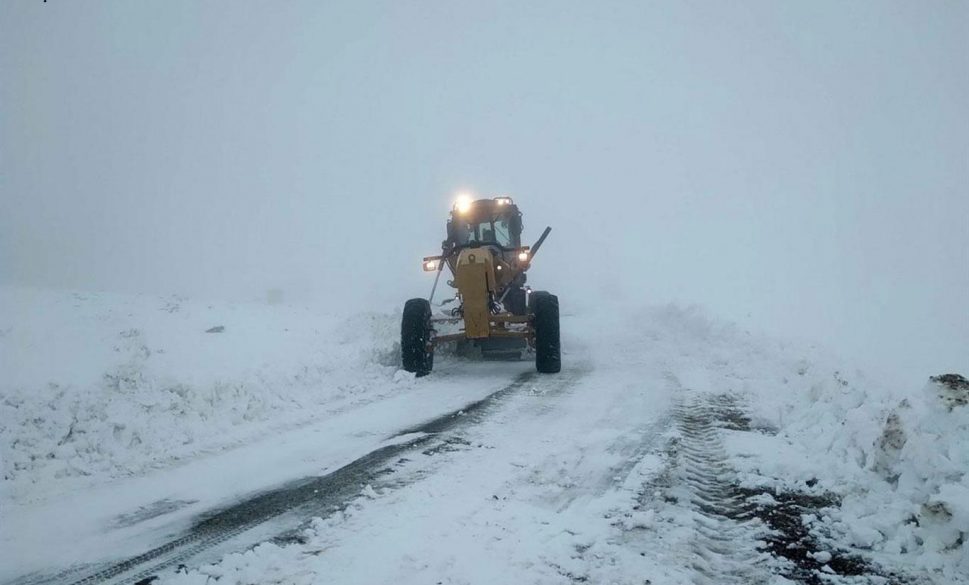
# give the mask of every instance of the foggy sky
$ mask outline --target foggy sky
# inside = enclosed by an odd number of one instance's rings
[[[969,4],[962,2],[343,2],[87,2],[8,0],[0,4],[0,283],[240,299],[262,298],[268,288],[282,288],[291,300],[322,300],[351,309],[389,310],[430,290],[419,259],[438,251],[452,197],[459,190],[514,196],[525,212],[526,241],[550,224],[554,230],[529,276],[534,286],[557,291],[565,308],[624,302],[698,304],[745,327],[816,341],[899,383],[920,384],[925,376],[951,370],[969,371]]]

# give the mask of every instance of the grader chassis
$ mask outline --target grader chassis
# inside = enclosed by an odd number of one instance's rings
[[[532,291],[526,284],[526,272],[552,228],[546,228],[539,240],[531,247],[521,245],[521,212],[509,197],[497,197],[492,199],[459,199],[452,209],[441,254],[424,258],[423,270],[438,272],[429,298],[414,298],[405,303],[401,328],[401,357],[404,370],[423,376],[432,372],[435,348],[447,343],[480,348],[483,355],[519,356],[523,353],[534,354],[537,371],[544,373],[555,373],[561,370],[558,298],[545,291]],[[441,304],[458,303],[447,313],[436,316],[432,314],[431,304],[442,271],[446,265],[454,278],[447,283],[456,290],[455,296]],[[458,331],[446,333],[438,332],[442,326],[458,326]]]

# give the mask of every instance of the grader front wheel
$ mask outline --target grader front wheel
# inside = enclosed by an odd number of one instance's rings
[[[433,351],[430,347],[431,335],[431,308],[428,299],[416,298],[407,301],[403,311],[401,329],[401,349],[402,365],[404,370],[415,374],[419,377],[429,374],[433,367]]]
[[[536,370],[541,373],[558,373],[561,369],[559,311],[558,297],[547,292],[539,291],[531,294],[529,299],[532,313],[535,338],[536,362]]]

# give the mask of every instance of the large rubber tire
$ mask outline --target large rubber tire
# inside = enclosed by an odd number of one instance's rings
[[[427,299],[418,298],[408,300],[404,307],[401,326],[401,349],[402,365],[404,370],[414,373],[419,377],[429,374],[433,367],[433,350],[429,348],[431,337],[431,308]]]
[[[533,325],[535,332],[536,366],[537,371],[541,373],[558,373],[561,369],[560,335],[559,318],[559,305],[557,296],[543,291],[531,293],[529,301],[533,318]]]

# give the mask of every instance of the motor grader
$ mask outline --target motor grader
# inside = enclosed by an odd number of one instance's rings
[[[462,197],[453,205],[447,225],[447,238],[442,242],[442,254],[423,258],[423,271],[437,273],[429,297],[409,299],[404,306],[401,328],[401,354],[403,369],[421,376],[431,373],[436,348],[453,342],[459,349],[476,348],[484,357],[501,358],[534,355],[536,369],[542,373],[558,373],[561,368],[558,297],[547,292],[531,290],[526,284],[526,272],[551,230],[548,226],[533,246],[521,246],[522,214],[509,196],[473,200],[469,197]],[[438,315],[432,311],[432,301],[445,266],[454,278],[446,281],[456,294],[440,304]]]

